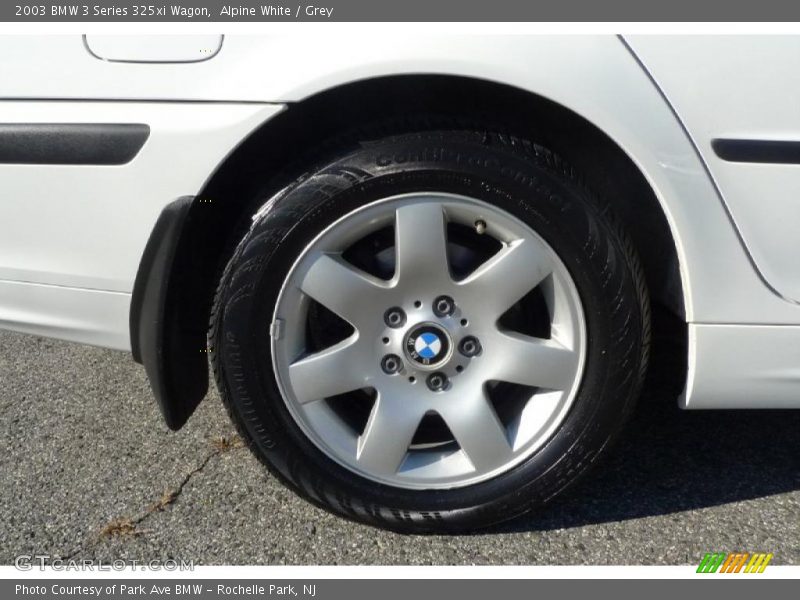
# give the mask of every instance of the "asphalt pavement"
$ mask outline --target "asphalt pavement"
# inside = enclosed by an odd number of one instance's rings
[[[668,335],[658,340],[652,373],[635,416],[605,462],[566,497],[545,510],[493,529],[462,536],[413,536],[390,533],[343,520],[310,505],[279,484],[239,442],[216,393],[211,393],[184,429],[174,434],[163,425],[143,370],[128,354],[0,331],[0,564],[10,564],[20,554],[41,554],[74,559],[192,560],[199,564],[695,564],[706,551],[773,552],[773,564],[800,564],[800,411],[689,412],[678,410],[676,400],[682,386],[682,351]]]

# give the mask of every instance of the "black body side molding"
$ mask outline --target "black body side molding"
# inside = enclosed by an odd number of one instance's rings
[[[757,140],[753,139],[714,139],[711,144],[716,155],[723,160],[731,162],[741,162],[779,164],[800,164],[800,141]]]
[[[131,301],[130,320],[131,343],[134,360],[144,365],[153,391],[167,425],[173,430],[181,428],[208,391],[208,369],[205,331],[187,329],[179,312],[180,303],[175,300],[181,289],[186,270],[175,264],[181,245],[186,243],[183,233],[189,220],[194,197],[180,197],[165,207],[158,219],[145,248],[136,277]]]
[[[131,161],[140,151],[150,134],[150,127],[144,124],[65,123],[0,123],[0,164],[47,164],[70,165],[120,165]]]

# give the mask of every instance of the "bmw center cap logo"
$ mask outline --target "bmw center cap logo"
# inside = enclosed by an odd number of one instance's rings
[[[431,324],[427,324],[416,328],[409,335],[406,341],[406,350],[410,358],[415,362],[421,365],[431,365],[439,362],[447,356],[449,351],[449,343],[447,335],[441,328]]]
[[[420,334],[416,339],[414,346],[416,352],[421,359],[433,360],[440,354],[442,345],[441,340],[435,333],[429,332]]]

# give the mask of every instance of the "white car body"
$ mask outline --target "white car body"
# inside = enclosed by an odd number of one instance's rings
[[[544,97],[582,116],[608,136],[630,157],[653,189],[669,226],[679,260],[684,314],[689,330],[688,380],[681,402],[685,408],[800,408],[800,238],[795,229],[800,220],[800,168],[797,164],[733,162],[718,158],[711,141],[722,138],[800,142],[800,38],[744,36],[434,36],[308,39],[298,35],[121,37],[63,36],[0,36],[0,123],[144,123],[151,129],[146,143],[130,162],[115,166],[0,163],[0,327],[123,350],[131,349],[129,318],[132,290],[144,249],[162,209],[178,197],[200,195],[205,183],[243,139],[294,103],[350,82],[402,74],[442,74],[501,83]]]

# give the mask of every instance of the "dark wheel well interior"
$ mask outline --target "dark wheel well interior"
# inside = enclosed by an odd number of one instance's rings
[[[293,104],[245,139],[213,174],[192,207],[173,268],[182,270],[182,288],[170,297],[179,305],[173,313],[182,321],[178,330],[198,341],[204,339],[213,294],[221,271],[252,212],[254,199],[263,200],[302,174],[316,160],[332,150],[331,140],[342,140],[359,131],[398,133],[405,128],[440,127],[443,118],[458,122],[490,124],[539,143],[566,159],[624,223],[644,263],[651,300],[683,320],[684,309],[677,253],[670,230],[655,194],[631,159],[603,132],[578,115],[556,103],[517,88],[491,82],[441,75],[408,75],[365,80],[338,87]]]

